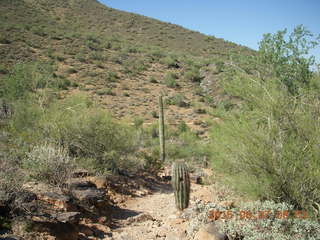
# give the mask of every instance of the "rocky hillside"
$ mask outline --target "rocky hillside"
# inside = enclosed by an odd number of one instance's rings
[[[209,75],[213,75],[213,79],[222,71],[221,66],[233,56],[245,56],[255,54],[252,50],[226,41],[185,29],[176,25],[163,22],[135,14],[119,11],[105,6],[94,0],[53,1],[45,0],[3,0],[0,4],[0,71],[2,75],[8,73],[14,64],[27,61],[38,61],[47,62],[55,68],[53,76],[58,83],[61,90],[61,97],[78,92],[87,92],[101,103],[118,118],[142,118],[145,123],[152,123],[157,117],[157,96],[161,93],[168,97],[167,121],[174,125],[182,120],[201,133],[205,131],[206,124],[202,121],[208,116],[206,109],[210,101],[205,94],[208,86],[204,83],[199,84],[202,79],[208,77],[207,70],[212,70]]]

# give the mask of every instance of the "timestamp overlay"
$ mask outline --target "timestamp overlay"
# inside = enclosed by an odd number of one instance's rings
[[[295,210],[291,211],[287,210],[275,211],[267,210],[255,211],[255,212],[247,210],[240,210],[236,211],[232,210],[223,210],[225,211],[217,210],[211,210],[208,215],[209,219],[214,220],[222,219],[227,220],[233,219],[246,220],[260,220],[272,218],[283,219],[283,220],[291,218],[303,219],[307,219],[309,217],[307,211],[301,210]]]

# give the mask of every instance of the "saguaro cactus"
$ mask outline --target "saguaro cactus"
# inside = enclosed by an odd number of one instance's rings
[[[174,191],[175,201],[177,209],[182,210],[188,207],[189,203],[190,193],[190,181],[188,169],[186,165],[183,161],[177,161],[173,163],[172,168],[172,184]]]
[[[159,97],[159,131],[160,149],[160,159],[162,163],[165,161],[165,144],[164,127],[164,117],[163,104],[163,100],[161,94]]]

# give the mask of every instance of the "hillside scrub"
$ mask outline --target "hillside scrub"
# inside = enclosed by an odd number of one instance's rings
[[[48,171],[52,171],[52,164],[58,164],[57,159],[53,158],[52,162],[48,162],[52,152],[60,153],[62,162],[74,157],[78,163],[91,167],[93,171],[102,172],[116,168],[125,168],[132,169],[134,163],[128,159],[128,155],[132,154],[136,149],[134,129],[125,124],[114,121],[110,114],[109,114],[85,95],[77,93],[62,100],[57,99],[57,89],[54,83],[55,79],[47,64],[39,63],[17,64],[1,84],[6,91],[1,91],[1,101],[10,106],[12,115],[3,121],[2,133],[9,138],[2,142],[6,151],[10,148],[10,152],[14,152],[18,167],[24,165],[35,178],[44,179],[48,174],[53,177],[47,181],[57,183],[57,178]],[[44,142],[50,143],[46,148]],[[68,174],[67,168],[64,175]],[[60,169],[59,165],[54,166]]]
[[[262,199],[271,199],[277,201],[284,201],[301,209],[306,209],[319,217],[320,209],[319,205],[320,199],[320,153],[319,149],[320,129],[320,118],[318,90],[315,83],[311,89],[309,84],[305,84],[305,81],[312,82],[319,80],[318,76],[311,72],[309,76],[296,74],[295,82],[291,82],[286,78],[287,68],[297,67],[295,73],[299,72],[300,66],[290,62],[283,64],[283,69],[277,65],[273,66],[279,69],[275,77],[266,79],[255,77],[236,70],[232,75],[224,79],[221,84],[228,95],[236,97],[242,101],[238,106],[231,109],[223,115],[224,122],[216,125],[211,129],[212,144],[213,168],[219,168],[230,177],[239,189],[246,191]],[[301,55],[301,62],[307,62]]]

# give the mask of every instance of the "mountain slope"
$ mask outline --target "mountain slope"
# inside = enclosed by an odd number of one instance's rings
[[[228,60],[233,56],[245,56],[254,54],[254,51],[223,40],[211,37],[170,24],[135,14],[119,11],[105,6],[94,0],[51,1],[47,0],[1,0],[0,5],[0,63],[3,72],[7,72],[15,63],[29,61],[45,61],[54,66],[56,79],[62,82],[62,97],[72,93],[85,91],[102,103],[117,117],[121,118],[134,116],[143,118],[147,122],[151,123],[155,120],[157,108],[157,96],[161,93],[169,98],[167,120],[175,124],[182,120],[201,130],[202,120],[208,117],[205,110],[207,104],[199,84],[202,77],[199,72],[200,68],[204,68],[211,63],[220,63]]]

